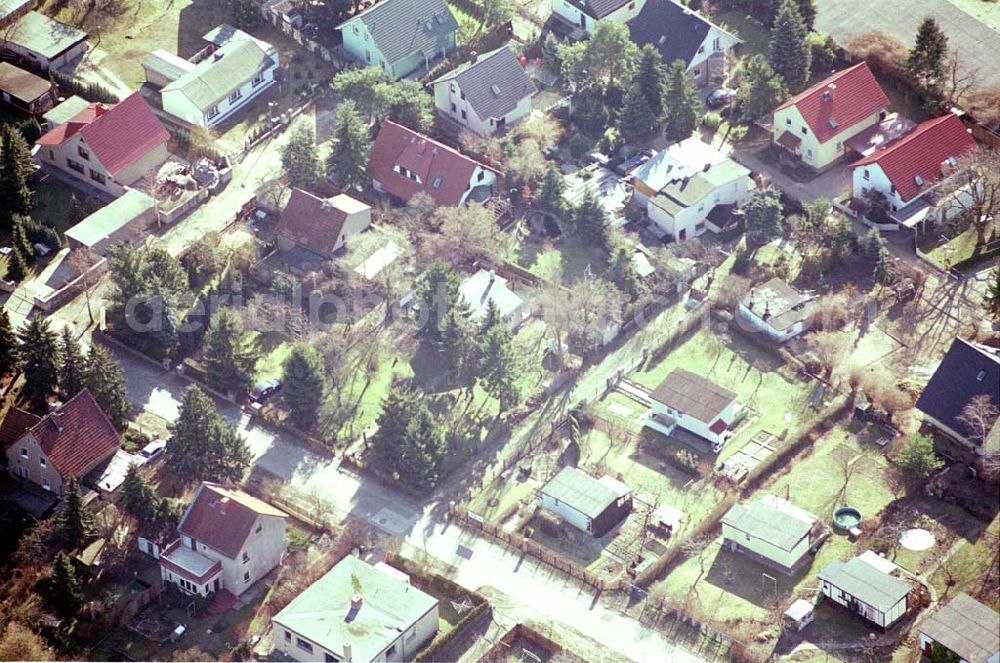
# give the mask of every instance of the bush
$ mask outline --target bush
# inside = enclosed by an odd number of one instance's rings
[[[732,268],[732,272],[736,274],[745,275],[749,270],[752,263],[749,253],[746,251],[740,251],[735,257]]]
[[[81,97],[90,102],[110,104],[118,103],[120,99],[119,95],[109,89],[99,84],[82,81],[59,71],[50,70],[50,76],[63,92]]]
[[[705,127],[713,131],[718,129],[722,122],[722,118],[720,114],[714,111],[706,113],[703,119],[703,123]]]
[[[151,442],[151,438],[137,429],[129,428],[122,435],[122,445],[124,449],[129,452],[135,452],[141,449]]]
[[[571,155],[575,159],[579,159],[583,157],[592,150],[595,144],[594,141],[583,133],[577,132],[572,135],[568,141],[568,145]]]

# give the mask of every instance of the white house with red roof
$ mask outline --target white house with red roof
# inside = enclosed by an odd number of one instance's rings
[[[343,247],[348,240],[366,230],[371,225],[371,207],[347,194],[341,194],[328,198],[322,198],[299,188],[294,188],[282,213],[277,228],[278,246],[285,251],[300,246],[327,258]]]
[[[428,194],[439,207],[455,207],[470,201],[482,203],[492,197],[500,172],[422,134],[387,119],[382,124],[372,149],[369,169],[375,189],[405,203],[420,191]]]
[[[853,164],[852,171],[852,195],[855,200],[863,202],[871,190],[879,191],[889,201],[891,218],[899,225],[912,228],[931,219],[950,218],[964,208],[952,195],[941,195],[950,187],[944,186],[959,173],[959,161],[971,151],[977,149],[977,145],[964,124],[956,115],[949,114],[921,123],[909,134]]]
[[[114,105],[91,103],[67,121],[57,126],[36,141],[38,148],[37,156],[42,166],[55,168],[88,185],[116,197],[121,196],[127,187],[146,175],[155,173],[168,157],[167,145],[170,135],[140,94],[136,92]]]
[[[71,478],[81,478],[115,455],[120,447],[120,436],[90,392],[84,390],[43,418],[15,407],[9,411],[0,429],[0,439],[4,441],[8,471],[16,478],[34,483],[58,496],[62,496]]]
[[[159,554],[162,580],[176,585],[184,593],[204,596],[224,590],[235,596],[239,596],[278,565],[286,552],[284,512],[240,490],[213,483],[202,482],[178,527],[179,538],[166,546]]]
[[[849,68],[836,73],[783,103],[773,113],[772,141],[807,166],[815,170],[822,170],[834,164],[850,151],[847,140],[878,124],[886,112],[890,102],[864,61]]]

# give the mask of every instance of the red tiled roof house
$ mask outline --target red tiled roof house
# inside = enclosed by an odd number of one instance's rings
[[[155,173],[168,157],[167,144],[170,136],[141,95],[137,91],[115,105],[91,103],[85,109],[39,138],[36,143],[39,147],[38,158],[43,166],[55,168],[88,185],[117,197],[124,193],[125,188],[144,176]]]
[[[846,141],[880,122],[890,103],[865,62],[860,63],[837,73],[793,97],[773,111],[772,141],[813,169],[822,171],[844,157],[847,152]]]
[[[115,454],[120,447],[120,436],[89,391],[85,390],[43,418],[15,407],[10,410],[0,428],[0,437],[5,447],[8,469],[11,475],[24,481],[30,481],[61,497],[71,478],[81,478]]]
[[[960,190],[953,195],[939,195],[959,172],[959,160],[978,146],[961,120],[956,115],[948,114],[920,124],[909,134],[853,164],[852,181],[852,197],[863,202],[871,189],[883,193],[890,205],[890,217],[902,226],[912,227],[931,218],[951,218],[964,208],[954,197],[963,195]]]
[[[279,248],[286,251],[296,246],[301,246],[324,257],[330,257],[352,237],[366,230],[371,225],[371,206],[344,194],[325,199],[295,187],[282,213],[277,229]]]
[[[224,589],[237,597],[277,566],[286,552],[284,512],[240,490],[203,481],[178,527],[179,538],[165,547],[159,556],[162,579],[179,587],[184,593],[204,596]]]
[[[428,194],[438,207],[455,207],[470,201],[483,203],[493,195],[499,172],[419,133],[385,119],[373,146],[369,167],[375,189],[405,203],[419,191]]]

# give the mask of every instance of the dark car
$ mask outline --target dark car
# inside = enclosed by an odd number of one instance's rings
[[[717,89],[710,93],[706,99],[706,104],[708,108],[715,109],[722,108],[731,102],[737,95],[737,90],[723,87]]]
[[[282,385],[279,379],[273,378],[262,381],[249,391],[249,399],[253,402],[262,403],[275,394],[281,389]]]
[[[647,162],[655,153],[650,148],[637,153],[625,160],[619,163],[614,167],[614,171],[621,176],[627,175]]]

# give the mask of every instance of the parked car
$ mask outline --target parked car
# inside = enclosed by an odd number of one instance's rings
[[[262,403],[275,394],[281,389],[282,385],[281,381],[275,378],[270,378],[259,383],[249,391],[249,399],[253,402],[258,403]]]
[[[621,176],[626,176],[649,160],[655,154],[654,150],[649,149],[645,149],[633,155],[627,159],[619,163],[614,167],[614,171]]]
[[[143,462],[148,463],[162,455],[167,445],[167,440],[158,438],[153,440],[139,451],[139,455],[143,460]]]
[[[721,87],[710,93],[706,99],[706,104],[708,108],[713,109],[721,108],[727,105],[731,100],[735,98],[737,94],[737,90],[730,88]]]

